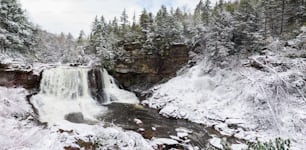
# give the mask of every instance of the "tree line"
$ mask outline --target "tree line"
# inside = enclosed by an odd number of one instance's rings
[[[182,8],[169,9],[165,6],[161,6],[156,15],[144,9],[140,15],[132,17],[132,22],[129,22],[129,17],[124,9],[119,19],[116,17],[110,21],[106,21],[104,17],[96,17],[93,23],[91,32],[89,36],[89,45],[86,50],[93,53],[102,53],[99,51],[106,51],[110,49],[115,50],[120,42],[138,42],[148,49],[158,51],[167,49],[172,43],[193,43],[197,41],[202,41],[202,45],[215,45],[213,47],[224,47],[232,51],[239,51],[247,48],[247,52],[256,50],[260,45],[264,44],[265,39],[278,37],[281,38],[290,38],[294,36],[298,33],[301,26],[306,24],[306,13],[305,9],[306,5],[304,0],[240,0],[227,2],[223,0],[219,0],[213,7],[210,0],[200,0],[193,12],[189,12],[181,9]],[[136,17],[138,17],[140,21],[136,21]]]
[[[123,10],[122,15],[111,20],[107,20],[102,16],[96,17],[92,24],[92,29],[87,38],[82,30],[76,42],[85,49],[86,53],[104,56],[109,55],[109,51],[117,51],[120,47],[126,43],[140,43],[144,49],[158,53],[162,53],[168,49],[172,45],[178,43],[184,43],[192,46],[199,45],[203,49],[211,49],[211,51],[221,53],[225,55],[232,54],[239,52],[247,53],[258,50],[269,38],[291,38],[298,34],[301,26],[306,24],[306,4],[305,0],[240,0],[227,2],[223,0],[219,0],[216,4],[212,4],[210,0],[200,0],[193,12],[190,12],[180,8],[168,8],[162,5],[156,14],[145,9],[138,15],[128,16],[127,11]],[[8,51],[25,53],[38,51],[39,38],[37,35],[40,30],[28,20],[20,6],[16,0],[0,0],[0,46],[1,51]]]

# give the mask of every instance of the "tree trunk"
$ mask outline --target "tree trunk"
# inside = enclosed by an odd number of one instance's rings
[[[281,25],[280,34],[284,33],[283,32],[284,24],[284,19],[285,5],[285,0],[282,0],[282,8],[281,21]]]

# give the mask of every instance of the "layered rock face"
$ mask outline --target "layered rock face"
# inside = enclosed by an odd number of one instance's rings
[[[96,68],[92,68],[94,69],[89,70],[88,75],[88,83],[91,96],[96,100],[102,103],[105,101],[105,96],[103,90],[103,82],[104,82],[102,78],[102,73],[101,69]]]
[[[126,44],[123,46],[125,53],[117,59],[114,65],[108,68],[109,71],[120,84],[127,88],[131,90],[140,89],[146,89],[151,87],[155,84],[168,79],[174,76],[179,69],[183,67],[187,63],[189,59],[188,49],[187,45],[181,44],[177,44],[170,46],[170,48],[166,50],[157,52],[153,52],[145,49],[139,44]]]
[[[34,71],[29,68],[14,68],[8,64],[0,64],[0,86],[9,87],[22,87],[26,89],[31,90],[39,89],[40,82],[41,78],[40,75],[35,74],[32,72]]]

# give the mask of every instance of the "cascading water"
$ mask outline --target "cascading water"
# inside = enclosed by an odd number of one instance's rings
[[[103,69],[102,77],[104,85],[104,90],[106,97],[106,103],[114,102],[127,103],[137,103],[139,102],[137,96],[136,98],[135,94],[128,91],[123,90],[121,89],[116,85],[113,77],[109,75],[105,69]]]
[[[95,116],[99,114],[104,108],[99,106],[96,101],[92,99],[89,92],[88,79],[88,73],[89,69],[84,68],[60,67],[44,70],[41,82],[39,94],[34,96],[31,101],[38,110],[39,112],[40,120],[43,122],[55,123],[60,122],[65,120],[65,116],[72,113],[81,113],[84,119],[92,120],[96,120]]]
[[[91,97],[89,86],[88,78],[88,74],[90,69],[86,68],[76,67],[58,67],[43,71],[43,74],[40,87],[40,92],[36,95],[32,97],[31,101],[32,103],[38,111],[41,122],[58,123],[67,120],[71,117],[75,119],[75,117],[81,118],[81,120],[75,122],[82,122],[82,120],[96,121],[96,116],[102,114],[106,108],[101,105]],[[103,90],[105,97],[104,103],[118,102],[123,103],[138,103],[138,99],[133,93],[119,89],[115,83],[113,78],[108,74],[106,70],[101,70],[101,73],[103,81],[97,81],[103,83]]]

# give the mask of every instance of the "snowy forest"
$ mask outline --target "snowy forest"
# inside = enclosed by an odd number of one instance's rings
[[[39,26],[39,22],[31,22],[18,0],[0,0],[0,128],[0,149],[69,150],[83,149],[87,150],[104,149],[148,150],[175,149],[197,150],[201,149],[266,150],[303,150],[306,146],[306,0],[219,0],[215,3],[209,0],[200,0],[191,11],[183,7],[173,8],[162,5],[156,13],[143,9],[141,13],[129,16],[125,8],[121,15],[109,20],[99,13],[92,22],[90,33],[85,33],[82,29],[77,37],[73,37],[71,33],[65,34],[64,31],[60,34],[51,33]]]

